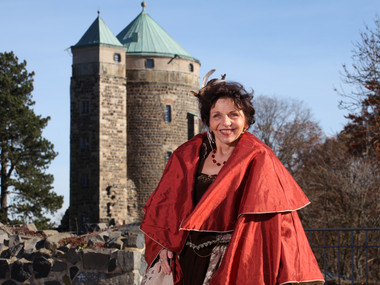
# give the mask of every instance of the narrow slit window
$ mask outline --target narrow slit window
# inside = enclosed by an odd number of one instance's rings
[[[80,140],[80,151],[83,152],[88,152],[89,150],[89,137],[81,137]]]
[[[80,184],[82,188],[88,188],[89,186],[89,179],[88,174],[82,174],[80,177]]]
[[[82,101],[81,104],[81,114],[88,114],[89,112],[89,101]]]
[[[165,160],[167,164],[169,160],[171,155],[172,155],[172,152],[168,151],[167,153],[166,151],[166,155]]]
[[[165,120],[165,122],[170,123],[172,120],[172,114],[171,105],[166,105]]]

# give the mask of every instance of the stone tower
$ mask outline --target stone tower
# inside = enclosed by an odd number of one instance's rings
[[[199,89],[199,72],[200,66],[199,61],[194,58],[185,50],[147,14],[143,3],[143,10],[126,28],[116,36],[127,49],[126,57],[127,91],[128,136],[127,140],[128,166],[128,176],[135,184],[138,190],[138,200],[139,210],[143,207],[147,199],[157,185],[162,174],[167,161],[173,150],[193,136],[198,132],[198,108],[196,99],[189,91]]]
[[[71,48],[73,56],[71,87],[70,177],[70,226],[73,231],[87,223],[106,222],[125,223],[138,222],[141,218],[143,205],[158,183],[168,159],[174,149],[198,132],[197,102],[194,96],[188,93],[199,88],[199,73],[200,63],[188,53],[177,43],[147,14],[144,3],[142,12],[116,37],[99,16],[93,23],[76,45]]]

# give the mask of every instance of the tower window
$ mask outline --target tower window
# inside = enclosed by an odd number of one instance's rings
[[[190,72],[194,72],[194,68],[193,64],[190,63],[189,66],[189,70]]]
[[[188,139],[192,139],[190,138],[194,137],[195,133],[195,116],[193,114],[189,113],[187,113],[188,127]]]
[[[154,68],[154,59],[146,59],[145,63],[145,67],[148,68]]]
[[[114,61],[117,62],[121,62],[121,55],[119,53],[115,53],[114,56]]]
[[[87,137],[81,137],[80,140],[80,151],[83,152],[88,152],[89,150],[89,138]]]
[[[166,158],[165,156],[166,163],[169,161],[170,157],[172,154],[173,153],[169,151],[167,152],[166,153]]]
[[[171,105],[166,105],[165,120],[165,122],[170,123],[172,120]]]
[[[81,104],[81,114],[88,114],[89,112],[89,101],[82,101]]]
[[[88,174],[81,174],[80,179],[80,185],[82,188],[86,188],[89,187],[89,179]]]

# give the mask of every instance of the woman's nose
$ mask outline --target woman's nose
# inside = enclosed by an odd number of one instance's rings
[[[225,116],[223,121],[223,125],[226,126],[231,126],[231,121],[229,117],[227,116]]]

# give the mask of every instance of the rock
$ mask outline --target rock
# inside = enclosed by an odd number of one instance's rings
[[[123,232],[118,230],[115,231],[111,230],[106,231],[109,232],[109,236],[110,240],[113,240],[114,239],[122,236]]]
[[[14,281],[10,280],[8,280],[4,282],[3,281],[2,285],[17,285]]]
[[[24,236],[24,250],[30,250],[28,249],[36,250],[37,250],[37,249],[36,245],[43,239],[35,237],[25,238]]]
[[[62,284],[58,281],[45,281],[44,285],[60,285]]]
[[[53,256],[53,252],[45,248],[42,248],[36,252],[36,256],[45,256],[43,257],[49,258]]]
[[[69,276],[65,275],[62,277],[62,281],[64,285],[71,285],[71,278],[70,280]]]
[[[108,225],[105,223],[99,223],[97,224],[99,228],[99,230],[102,230],[107,229]]]
[[[107,249],[99,249],[95,250],[89,249],[84,249],[82,255],[83,253],[83,267],[84,269],[97,270],[108,270],[108,265],[112,251]]]
[[[117,261],[117,265],[119,266],[123,273],[132,271],[135,265],[141,261],[141,253],[140,253],[136,251],[118,251],[112,256],[115,256]]]
[[[103,237],[101,235],[97,234],[91,234],[93,235],[89,235],[84,237],[85,239],[88,243],[88,245],[94,245],[99,243],[103,243],[104,241]]]
[[[68,238],[74,236],[70,233],[58,233],[57,231],[57,234],[50,236],[47,237],[45,241],[44,247],[48,249],[52,250],[56,249],[60,247],[59,241],[65,238]]]
[[[1,252],[1,253],[0,257],[8,259],[12,257],[21,257],[21,256],[23,249],[24,244],[17,244],[17,245],[10,247],[7,249]]]
[[[70,262],[71,264],[75,265],[80,259],[79,255],[76,251],[75,249],[70,249],[65,255],[66,260]]]
[[[48,259],[42,256],[34,259],[33,264],[34,275],[36,279],[47,277],[51,269],[51,264]]]
[[[0,230],[7,233],[8,235],[12,235],[12,233],[9,229],[9,228],[4,225],[5,224],[0,223]]]
[[[8,232],[7,234],[5,231],[0,230],[0,244],[4,244],[4,240],[8,240],[9,238]]]
[[[113,272],[116,268],[117,266],[116,261],[117,263],[116,258],[112,258],[109,262],[108,267],[108,272]]]
[[[124,241],[127,239],[125,238],[120,236],[118,237],[117,237],[113,239],[107,243],[106,247],[111,248],[124,249]]]
[[[70,279],[73,280],[73,279],[79,271],[78,267],[74,266],[72,267],[71,267],[69,271],[70,271]]]
[[[82,284],[95,285],[100,284],[100,281],[99,274],[98,274],[94,272],[81,272],[81,273],[77,275],[77,277],[73,280],[73,284]]]
[[[129,234],[128,232],[126,246],[129,247],[135,247],[141,249],[143,249],[145,246],[145,238],[143,233],[138,233],[130,232]]]
[[[42,239],[36,243],[35,247],[37,250],[41,250],[40,249],[45,247],[45,243],[46,239]]]
[[[6,275],[9,271],[10,267],[7,261],[7,260],[2,259],[1,261],[0,259],[0,279],[5,279],[6,277]]]
[[[48,237],[53,236],[58,234],[59,232],[55,230],[44,230],[40,232],[44,234]]]
[[[25,281],[31,277],[31,274],[28,268],[27,264],[25,264],[20,261],[17,261],[13,263],[11,267],[11,278],[15,280],[20,282],[24,282]]]
[[[67,267],[67,264],[66,263],[61,261],[55,260],[53,266],[51,270],[54,272],[61,272],[66,271]]]
[[[29,223],[31,224],[27,224],[23,226],[26,227],[29,231],[38,232],[38,230],[34,223]]]
[[[22,242],[22,238],[18,235],[10,235],[8,240],[6,240],[5,239],[4,244],[10,248],[13,247]]]

